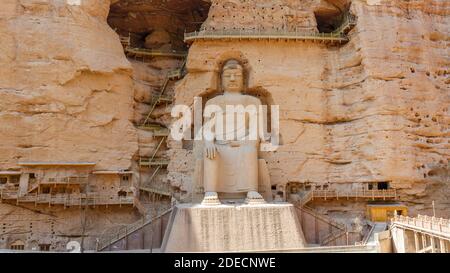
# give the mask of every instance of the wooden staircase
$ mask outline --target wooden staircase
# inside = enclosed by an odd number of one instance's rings
[[[345,35],[352,29],[356,26],[356,16],[350,13],[346,13],[344,16],[342,24],[334,31],[331,33]]]
[[[165,93],[170,81],[177,80],[181,79],[184,76],[186,63],[187,59],[185,57],[184,60],[180,68],[168,72],[165,78],[158,94],[156,94],[156,97],[152,100],[152,104],[149,112],[146,117],[144,121],[140,126],[140,127],[145,128],[152,128],[153,124],[150,123],[151,116],[158,105],[163,102],[169,103],[169,99],[173,99],[173,97],[166,96]],[[170,103],[172,102],[171,100]]]
[[[129,32],[129,35],[125,37],[126,36],[120,36],[120,41],[124,49],[125,50],[130,47],[131,43],[131,36]]]
[[[111,234],[105,238],[97,239],[97,244],[96,248],[97,252],[104,250],[113,244],[125,238],[131,234],[151,224],[155,221],[160,219],[168,214],[172,213],[173,207],[171,208],[156,216],[157,217],[153,217],[145,215],[139,220],[131,224],[119,229],[116,233]]]
[[[149,112],[146,117],[144,121],[141,125],[141,127],[144,127],[149,124],[149,123],[151,116],[159,103],[164,95],[164,91],[165,92],[170,80],[168,76],[166,76],[162,85],[160,89],[160,91],[152,101],[153,101]]]
[[[332,219],[321,214],[320,214],[313,209],[307,206],[302,206],[304,207],[299,207],[300,209],[309,214],[317,218],[342,231],[346,231],[347,229],[346,225],[339,223],[333,220]]]
[[[30,182],[29,187],[27,193],[27,194],[31,193],[39,188],[40,184],[36,179],[30,179]]]
[[[177,80],[181,79],[184,75],[187,61],[187,58],[185,58],[180,68],[170,71],[169,72],[167,76],[170,80]]]
[[[147,209],[145,207],[137,197],[134,197],[134,207],[138,210],[141,215],[147,215]]]
[[[346,230],[338,230],[337,232],[331,233],[323,239],[320,245],[323,246],[329,246],[332,242],[336,242],[339,239],[347,235],[348,233],[348,231]]]
[[[142,167],[155,167],[153,166],[159,167],[166,166],[169,164],[169,160],[161,158],[156,158],[156,156],[162,145],[166,140],[167,136],[163,136],[154,151],[151,157],[140,157],[139,161],[139,165]]]
[[[304,195],[302,196],[298,202],[298,204],[301,208],[302,207],[304,206],[312,200],[313,196],[313,191],[306,191]]]
[[[143,122],[137,127],[140,129],[153,132],[153,137],[161,137],[160,141],[150,157],[139,157],[139,166],[142,168],[153,168],[153,172],[148,182],[144,184],[141,182],[138,189],[158,197],[172,197],[169,187],[161,187],[155,186],[154,179],[160,170],[168,166],[170,160],[163,158],[158,158],[157,155],[162,145],[167,139],[170,134],[170,130],[162,125],[151,122],[151,117],[157,106],[164,103],[169,104],[173,103],[173,96],[167,95],[166,91],[169,85],[170,81],[175,81],[181,79],[185,74],[187,58],[187,52],[163,52],[155,50],[148,50],[127,48],[126,51],[130,54],[138,54],[148,56],[158,56],[177,57],[184,58],[180,68],[172,70],[167,73],[159,90],[153,97],[150,109]],[[138,199],[135,203],[142,214],[145,210],[144,207]]]

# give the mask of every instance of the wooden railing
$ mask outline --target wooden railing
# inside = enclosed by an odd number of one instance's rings
[[[150,123],[142,124],[142,125],[138,127],[143,130],[151,131],[153,132],[153,136],[168,136],[170,133],[170,129],[167,128],[162,126],[162,125]]]
[[[46,194],[30,193],[23,196],[19,196],[17,190],[14,191],[0,190],[0,199],[5,200],[16,200],[17,204],[20,203],[29,203],[54,205],[74,206],[91,205],[93,206],[98,205],[128,205],[133,204],[134,198],[126,196],[120,196],[114,195],[114,196],[95,194],[91,193],[85,194]]]
[[[122,36],[120,36],[120,41],[123,47],[126,48],[130,46],[131,44],[131,37],[130,35],[126,37]]]
[[[3,188],[1,189],[0,190],[0,200],[14,200],[18,198],[18,189],[7,189]]]
[[[351,198],[355,198],[374,199],[372,200],[379,199],[384,199],[382,200],[391,199],[396,199],[397,197],[396,189],[389,189],[387,190],[360,190],[344,191],[330,190],[313,190],[312,193],[311,200],[314,200],[314,198],[328,199]]]
[[[148,157],[140,157],[139,163],[141,167],[147,167],[162,166],[166,166],[169,164],[170,160],[162,158],[154,158],[152,159]]]
[[[113,195],[115,196],[97,195],[88,195],[84,200],[84,204],[87,205],[94,205],[92,206],[99,205],[133,205],[134,203],[134,197],[132,196],[121,196]]]
[[[333,42],[344,43],[349,41],[348,37],[340,33],[317,33],[311,32],[289,31],[248,30],[247,30],[202,30],[184,34],[184,40],[186,43],[190,43],[196,40],[209,40],[226,39],[249,40],[277,40],[312,41]]]
[[[128,54],[138,55],[143,56],[149,56],[156,57],[154,56],[171,57],[177,57],[182,58],[186,57],[187,53],[186,51],[166,50],[160,50],[141,48],[133,48],[129,46],[125,48],[125,52]]]
[[[156,92],[153,92],[152,97],[151,104],[152,102],[152,104],[156,102],[158,104],[168,103],[168,104],[173,102],[174,98],[173,95],[166,95],[158,96],[160,95]]]
[[[341,25],[335,30],[331,33],[341,34],[345,34],[355,26],[356,26],[356,16],[350,13],[346,13],[343,18],[343,21]]]
[[[285,29],[279,30],[250,29],[228,30],[220,30],[202,29],[199,31],[189,33],[185,33],[184,40],[187,44],[197,40],[231,39],[244,40],[285,40],[304,41],[308,40],[313,41],[329,42],[334,43],[344,43],[350,41],[346,33],[356,25],[356,17],[348,12],[343,17],[342,24],[334,31],[330,33],[311,32],[307,32],[297,29],[293,31]]]
[[[348,191],[326,190],[315,190],[305,191],[304,195],[300,197],[299,202],[298,200],[297,205],[304,206],[311,201],[315,199],[325,199],[323,200],[331,199],[335,199],[339,200],[339,198],[349,199],[352,198],[359,199],[357,198],[366,199],[373,199],[371,200],[380,199],[384,200],[391,199],[397,199],[397,193],[395,189],[389,189],[387,190],[358,190]]]
[[[88,182],[88,177],[57,177],[55,178],[48,178],[45,180],[41,180],[37,183],[44,184],[87,184]]]
[[[148,192],[157,194],[165,196],[171,197],[172,195],[170,188],[170,186],[166,185],[161,185],[157,186],[152,183],[153,184],[140,186],[140,190],[146,191]]]
[[[402,224],[407,225],[413,228],[417,228],[425,230],[434,231],[442,233],[448,234],[450,239],[450,220],[442,218],[438,218],[429,216],[419,215],[413,218],[406,216],[397,215],[391,220],[392,224]]]
[[[107,238],[98,239],[97,244],[97,251],[101,251],[118,241],[146,226],[168,214],[172,212],[173,208],[171,208],[158,215],[155,217],[151,217],[146,215],[136,222],[119,229],[119,231],[106,237]]]

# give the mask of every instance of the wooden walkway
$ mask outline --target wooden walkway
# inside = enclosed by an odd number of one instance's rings
[[[243,41],[247,40],[268,41],[307,41],[331,43],[337,43],[341,44],[349,41],[348,37],[342,34],[322,33],[314,33],[286,32],[259,31],[257,30],[241,30],[237,31],[233,30],[203,30],[190,33],[185,33],[184,41],[187,43],[191,43],[195,41],[220,40],[236,40]]]
[[[184,58],[188,55],[186,51],[166,50],[157,50],[142,48],[138,48],[126,47],[124,50],[127,56],[130,57],[167,57]]]
[[[164,196],[171,197],[172,197],[172,193],[170,191],[169,187],[161,187],[161,188],[153,186],[142,186],[141,185],[140,190]]]
[[[140,161],[139,163],[141,167],[147,167],[162,166],[166,166],[168,165],[170,161],[168,159],[160,158],[156,158],[152,159],[147,157],[140,157]]]
[[[397,194],[396,189],[390,189],[386,190],[356,190],[348,191],[326,190],[314,190],[306,192],[303,196],[299,201],[299,205],[303,206],[312,201],[316,199],[323,200],[335,200],[344,199],[348,200],[353,199],[358,200],[356,199],[387,200],[394,200],[398,198]]]
[[[279,31],[255,29],[233,30],[207,30],[205,29],[189,33],[185,33],[184,40],[187,43],[191,43],[195,41],[220,40],[236,40],[241,41],[246,40],[269,41],[307,41],[336,44],[342,44],[349,41],[347,34],[356,24],[356,17],[348,13],[344,17],[342,24],[334,31],[330,33],[310,32],[304,32],[296,30],[292,31],[283,30]]]
[[[17,191],[8,190],[0,190],[0,200],[5,201],[15,201],[16,205],[23,203],[34,204],[35,206],[44,204],[49,206],[56,205],[63,205],[64,207],[79,206],[83,206],[90,205],[88,206],[107,205],[133,205],[134,199],[133,197],[127,197],[93,194],[47,194],[33,193],[20,196]]]

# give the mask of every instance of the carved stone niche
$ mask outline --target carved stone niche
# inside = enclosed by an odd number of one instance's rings
[[[214,131],[214,140],[210,141],[204,140],[194,142],[195,169],[193,176],[194,187],[192,199],[194,203],[199,203],[204,195],[202,203],[206,205],[219,205],[221,200],[233,203],[245,199],[247,203],[263,203],[267,201],[272,201],[270,178],[266,161],[259,158],[260,143],[266,140],[259,137],[255,140],[248,140],[249,135],[248,120],[260,118],[256,112],[255,116],[249,113],[244,126],[239,129],[239,124],[235,121],[234,127],[229,130],[224,123],[225,135],[233,135],[233,139],[220,139],[219,134]],[[212,105],[220,107],[223,117],[228,114],[225,106],[231,105],[236,106],[241,105],[245,107],[254,106],[258,109],[263,103],[259,96],[246,92],[248,82],[245,64],[235,59],[229,59],[222,62],[222,67],[218,71],[218,92],[203,95],[208,99],[204,100],[204,108]],[[210,120],[204,119],[204,124]]]

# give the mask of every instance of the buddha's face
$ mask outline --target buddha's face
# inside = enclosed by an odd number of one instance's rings
[[[224,91],[224,92],[237,93],[242,92],[244,88],[244,75],[242,66],[238,64],[234,64],[232,65],[226,66],[223,68],[222,77],[222,87]]]

